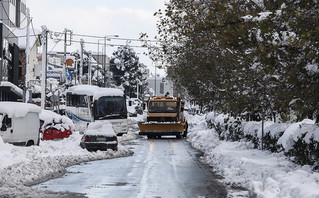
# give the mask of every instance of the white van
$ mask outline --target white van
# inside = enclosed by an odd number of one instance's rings
[[[39,137],[40,124],[39,115],[41,112],[41,108],[35,105],[31,104],[15,102],[0,102],[0,135],[5,143],[11,143],[15,145],[24,146],[39,145],[40,138]]]

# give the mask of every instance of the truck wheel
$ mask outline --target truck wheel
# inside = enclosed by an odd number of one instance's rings
[[[187,137],[188,129],[188,123],[186,121],[185,131],[184,129],[183,137],[186,138]]]
[[[149,139],[153,139],[155,137],[152,135],[147,135],[148,140]]]
[[[184,131],[183,136],[185,139],[187,136],[187,131]]]
[[[181,139],[181,135],[176,135],[177,140],[178,139]]]

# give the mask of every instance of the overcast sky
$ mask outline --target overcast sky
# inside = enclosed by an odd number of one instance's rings
[[[41,25],[46,25],[49,30],[61,32],[66,28],[72,30],[76,34],[94,35],[99,36],[112,35],[116,34],[123,38],[138,39],[141,32],[149,34],[152,39],[156,34],[156,18],[152,15],[159,9],[165,8],[164,4],[165,0],[91,0],[87,1],[83,0],[27,0],[27,5],[30,9],[31,16],[33,19],[34,28],[41,30]],[[138,48],[134,48],[137,53],[140,53],[140,62],[152,67],[151,61],[141,53],[146,49]],[[97,51],[97,46],[86,45],[86,49],[90,48],[91,51]],[[59,43],[56,47],[52,46],[49,46],[48,50],[60,50]],[[112,47],[108,47],[108,56],[117,48]],[[80,44],[75,43],[70,48],[80,48]],[[107,43],[122,44],[120,41],[114,40],[109,42]],[[132,42],[131,45],[140,45],[140,42]],[[84,41],[89,40],[83,36]],[[76,37],[75,39],[81,39],[82,37]]]

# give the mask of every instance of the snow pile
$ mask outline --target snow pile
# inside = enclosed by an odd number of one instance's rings
[[[315,198],[319,197],[319,173],[313,172],[309,166],[299,166],[289,161],[283,153],[272,153],[265,151],[254,149],[252,144],[245,142],[235,142],[219,141],[216,129],[209,129],[203,124],[205,117],[193,116],[187,115],[189,123],[199,123],[191,128],[188,137],[188,141],[190,141],[194,147],[204,151],[204,156],[201,160],[210,165],[225,178],[221,179],[230,188],[229,197],[244,197],[273,198],[297,198],[301,197],[308,198]],[[287,137],[282,139],[282,142],[288,142],[292,139],[297,136],[299,130],[295,130],[297,126],[310,124],[308,120],[289,126],[270,122],[265,125],[265,129],[270,131],[274,130],[273,134],[284,130],[292,132]],[[259,122],[249,122],[245,124],[245,133],[259,133]]]
[[[134,153],[122,145],[119,141],[118,151],[107,150],[107,151],[88,152],[86,149],[82,149],[79,145],[82,135],[75,133],[68,138],[58,141],[41,141],[39,146],[23,147],[19,147],[4,143],[0,137],[0,157],[1,161],[0,166],[0,195],[8,195],[8,197],[46,197],[44,195],[50,194],[50,192],[43,192],[29,188],[27,186],[60,176],[65,172],[66,167],[89,161],[106,159],[129,156]]]

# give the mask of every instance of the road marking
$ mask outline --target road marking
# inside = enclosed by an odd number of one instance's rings
[[[141,181],[141,187],[140,191],[137,195],[137,198],[144,198],[147,188],[147,181],[150,170],[153,165],[153,159],[152,161],[153,153],[154,144],[152,141],[149,145],[149,148],[147,157],[144,163],[146,163],[146,165],[144,169],[143,174]]]

